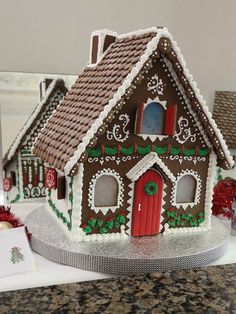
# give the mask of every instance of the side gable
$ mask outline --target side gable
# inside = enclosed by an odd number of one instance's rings
[[[116,112],[120,110],[124,103],[123,98],[128,99],[135,88],[135,85],[142,80],[142,71],[146,71],[150,66],[150,58],[156,57],[160,54],[164,55],[168,59],[189,99],[192,108],[203,129],[204,129],[217,155],[218,165],[229,170],[234,164],[221,133],[217,127],[192,77],[187,70],[185,62],[176,43],[172,38],[166,28],[152,28],[152,29],[141,31],[119,36],[114,44],[113,43],[101,61],[95,68],[86,68],[68,94],[48,123],[35,145],[34,152],[39,156],[47,161],[59,170],[64,170],[66,174],[75,174],[78,160],[84,161],[86,157],[85,150],[88,145],[91,147],[96,144],[96,137],[103,133],[107,127],[106,123],[112,121]],[[68,116],[69,120],[65,120]]]
[[[213,117],[221,131],[222,132],[227,144],[228,145],[230,149],[236,149],[236,126],[235,122],[236,112],[236,92],[230,91],[216,91],[215,96],[213,112]]]
[[[18,134],[14,141],[5,155],[3,159],[3,163],[4,169],[8,164],[16,155],[22,147],[24,145],[30,149],[32,145],[30,135],[38,136],[38,134],[44,126],[46,122],[46,118],[52,114],[53,109],[55,109],[59,103],[62,98],[68,91],[64,84],[64,80],[58,79],[52,82],[46,91],[45,95],[43,96],[41,100],[32,113]],[[61,96],[54,99],[54,97],[58,91],[61,93]]]

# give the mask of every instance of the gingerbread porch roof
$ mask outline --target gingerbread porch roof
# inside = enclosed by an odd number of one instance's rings
[[[10,147],[5,155],[3,159],[3,167],[5,168],[18,152],[21,149],[22,145],[36,123],[46,112],[50,114],[52,110],[55,106],[52,107],[51,100],[54,96],[57,91],[61,91],[65,95],[68,90],[67,89],[64,84],[64,81],[60,79],[54,79],[47,89],[44,95],[30,116],[27,120]],[[42,129],[45,124],[41,121],[40,125]],[[59,98],[57,102],[57,106],[59,102]]]
[[[229,148],[234,149],[236,149],[236,126],[235,122],[236,114],[236,92],[228,91],[216,91],[215,96],[213,112],[213,118],[214,118],[224,137]]]
[[[64,171],[66,174],[73,173],[79,160],[82,161],[87,157],[83,154],[89,143],[96,143],[96,135],[100,133],[108,121],[112,121],[114,114],[122,107],[123,99],[128,98],[132,92],[132,83],[139,80],[141,77],[142,71],[146,71],[150,65],[150,58],[155,58],[160,53],[165,55],[171,62],[177,74],[179,79],[191,101],[192,107],[203,127],[206,131],[218,157],[218,164],[226,168],[232,167],[234,163],[221,134],[210,114],[206,105],[202,97],[186,67],[185,62],[176,43],[166,28],[156,27],[152,28],[122,35],[116,37],[116,41],[108,48],[100,62],[95,67],[87,66],[79,76],[72,88],[58,107],[39,136],[33,150],[34,153],[59,170]]]

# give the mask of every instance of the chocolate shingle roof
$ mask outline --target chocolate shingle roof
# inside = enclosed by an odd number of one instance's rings
[[[157,51],[166,55],[172,63],[175,70],[192,103],[192,107],[198,116],[199,121],[202,123],[204,129],[208,129],[207,133],[218,157],[218,164],[226,168],[232,167],[234,163],[221,134],[212,118],[194,81],[186,68],[184,60],[176,43],[166,28],[155,27],[154,28],[118,36],[115,41],[108,49],[100,62],[94,67],[86,67],[60,105],[50,119],[40,135],[34,147],[33,152],[40,157],[56,168],[69,174],[80,158],[82,158],[86,148],[102,126],[112,110],[119,110],[118,105],[122,98],[127,96],[132,83],[147,66],[150,59]]]
[[[236,92],[228,91],[216,91],[215,96],[213,114],[213,118],[214,118],[224,137],[228,146],[232,149],[236,149],[236,125],[235,121],[236,117]]]

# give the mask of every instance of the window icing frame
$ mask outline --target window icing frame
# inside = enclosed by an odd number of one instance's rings
[[[109,168],[98,171],[93,175],[89,185],[88,202],[91,209],[92,210],[96,213],[102,212],[104,215],[110,210],[114,213],[115,211],[123,205],[124,195],[124,185],[123,181],[121,177],[116,171]],[[115,178],[118,185],[118,187],[117,202],[115,206],[114,205],[110,206],[95,206],[95,187],[98,179],[103,175],[107,175],[111,176]]]
[[[202,184],[202,181],[199,175],[196,171],[185,169],[187,170],[182,170],[177,176],[172,189],[171,198],[171,205],[177,208],[178,208],[182,207],[185,211],[187,207],[193,207],[198,204],[199,204],[200,200]],[[195,191],[194,202],[186,203],[178,203],[176,202],[177,192],[177,186],[180,179],[186,175],[190,175],[194,177],[196,181],[196,187]]]

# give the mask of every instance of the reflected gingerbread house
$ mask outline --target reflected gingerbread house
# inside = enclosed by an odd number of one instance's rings
[[[49,118],[67,92],[67,89],[64,84],[64,81],[60,79],[54,80],[46,79],[40,83],[40,101],[22,128],[4,157],[3,161],[4,179],[4,188],[6,201],[10,203],[25,201],[39,200],[45,197],[44,162],[39,158],[34,155],[31,151],[33,143]]]

